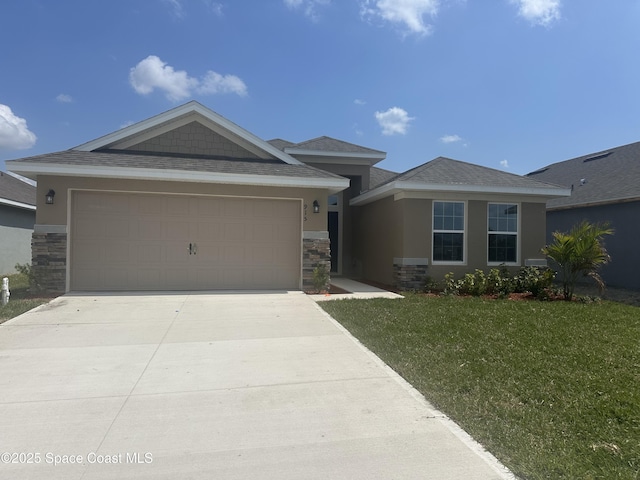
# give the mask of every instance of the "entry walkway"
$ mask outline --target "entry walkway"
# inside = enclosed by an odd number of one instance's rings
[[[350,298],[358,298],[362,299],[375,298],[388,298],[392,299],[403,298],[401,295],[366,284],[351,279],[340,277],[331,278],[331,284],[349,293],[321,295],[310,295],[316,301],[323,301]]]

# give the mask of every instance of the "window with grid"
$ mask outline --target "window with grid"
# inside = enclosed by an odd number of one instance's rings
[[[488,263],[517,263],[518,259],[518,253],[517,249],[518,241],[518,204],[493,203],[488,204]]]
[[[453,202],[433,201],[433,262],[464,262],[465,206],[464,202]]]

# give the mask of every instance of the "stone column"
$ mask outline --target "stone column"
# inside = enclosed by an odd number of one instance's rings
[[[66,289],[67,240],[67,233],[60,232],[61,229],[48,229],[53,231],[47,231],[36,224],[32,239],[32,269],[40,291],[51,293],[64,293]]]

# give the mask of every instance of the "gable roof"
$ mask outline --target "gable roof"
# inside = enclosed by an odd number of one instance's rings
[[[299,164],[300,162],[272,145],[206,107],[196,101],[191,101],[182,105],[94,140],[73,148],[72,150],[85,151],[92,151],[104,149],[124,149],[182,125],[195,121],[250,150],[261,158],[277,158],[288,164]]]
[[[640,142],[626,145],[552,164],[528,174],[528,178],[544,181],[551,181],[572,189],[571,197],[551,199],[547,205],[548,209],[556,209],[612,203],[635,200],[640,200]]]
[[[163,180],[271,186],[293,186],[305,188],[326,188],[338,191],[348,187],[349,181],[343,177],[303,164],[290,165],[277,160],[222,158],[159,154],[109,150],[93,152],[84,152],[72,150],[36,156],[6,162],[13,172],[28,176],[34,173],[71,176],[87,176],[109,178],[125,178],[149,180]]]
[[[94,176],[108,178],[129,178],[155,180],[202,182],[247,185],[288,186],[306,188],[327,188],[335,193],[349,186],[348,179],[312,167],[301,162],[196,102],[192,101],[156,116],[66,151],[5,162],[10,170],[33,179],[42,174],[73,176]],[[189,128],[208,133],[225,144],[222,149],[191,149],[197,153],[180,153],[187,149],[181,148],[174,150],[168,147],[166,141],[181,143]],[[164,140],[163,147],[154,146],[154,141]],[[231,146],[238,146],[235,150],[227,150]]]
[[[351,205],[363,205],[384,197],[407,191],[421,192],[493,194],[507,194],[538,197],[552,197],[570,194],[570,190],[557,185],[541,182],[525,177],[490,168],[442,157],[438,158],[390,178],[385,182],[351,200]]]
[[[36,210],[36,187],[29,184],[15,177],[4,172],[0,172],[0,204],[13,206],[30,210]]]

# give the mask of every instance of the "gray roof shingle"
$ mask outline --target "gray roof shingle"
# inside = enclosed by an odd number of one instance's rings
[[[305,178],[328,178],[343,179],[339,176],[304,164],[288,164],[280,160],[215,158],[196,156],[191,157],[172,155],[162,155],[135,153],[126,153],[126,151],[98,151],[88,152],[72,150],[68,150],[59,152],[29,157],[7,162],[8,169],[19,171],[19,164],[41,164],[104,167],[117,167],[149,169],[183,170],[196,172],[294,177]]]
[[[363,154],[386,155],[386,153],[381,151],[368,148],[326,136],[322,136],[299,143],[287,146],[285,150],[300,150],[317,151],[337,153],[354,153]]]
[[[461,185],[495,187],[549,188],[558,186],[522,176],[482,166],[443,157],[439,157],[428,162],[396,176],[386,181],[399,181],[441,185]]]
[[[267,143],[268,143],[282,151],[286,148],[295,145],[293,142],[289,142],[289,141],[277,138],[276,139],[268,140]]]
[[[4,172],[0,172],[0,198],[7,200],[35,206],[36,204],[36,187],[29,184]]]
[[[528,178],[556,183],[573,189],[570,197],[553,199],[548,202],[547,208],[564,208],[585,205],[605,203],[640,198],[640,142],[626,145],[552,164],[528,174]]]
[[[398,173],[387,170],[377,167],[371,167],[370,172],[370,189],[373,189],[387,182],[398,175]]]

